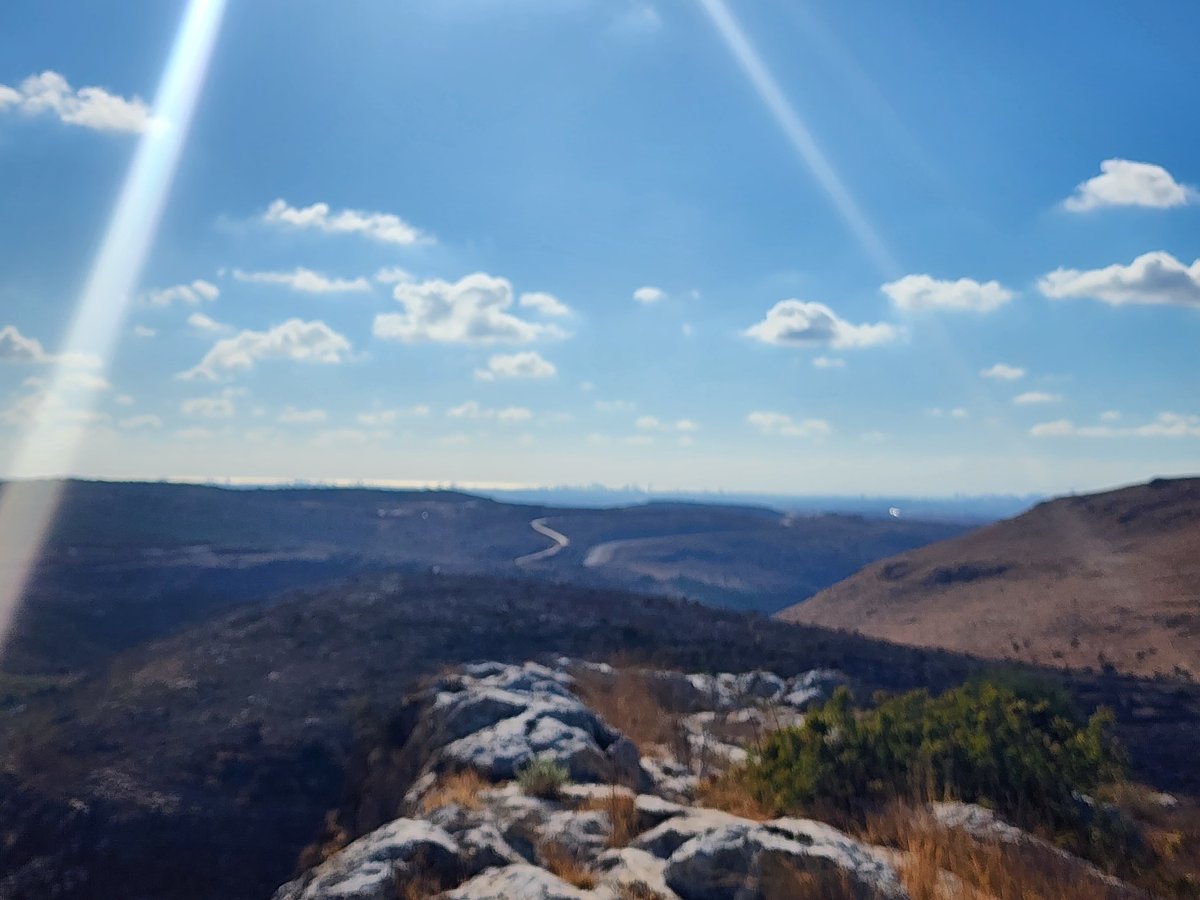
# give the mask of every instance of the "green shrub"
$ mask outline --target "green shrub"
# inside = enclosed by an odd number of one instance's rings
[[[561,789],[570,782],[568,769],[560,763],[548,758],[540,757],[532,760],[523,768],[517,772],[517,782],[525,794],[546,799],[557,799]]]
[[[1054,831],[1077,830],[1082,824],[1079,794],[1091,794],[1102,784],[1119,779],[1123,772],[1122,753],[1110,734],[1111,714],[1103,710],[1084,720],[1060,694],[1041,696],[1030,684],[1015,686],[977,680],[933,698],[923,690],[881,699],[872,710],[854,710],[849,692],[842,688],[822,707],[808,714],[802,726],[771,733],[737,777],[753,797],[783,813],[830,806],[859,811],[893,798],[924,800],[952,797],[989,806],[1027,826],[1044,826]]]

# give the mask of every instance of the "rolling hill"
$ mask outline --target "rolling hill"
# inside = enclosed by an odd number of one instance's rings
[[[778,615],[785,620],[848,630],[911,645],[942,648],[988,657],[1075,668],[1112,669],[1131,674],[1189,679],[1200,676],[1200,479],[1158,479],[1149,483],[1090,495],[1070,496],[1044,502],[1023,515],[880,561]]]

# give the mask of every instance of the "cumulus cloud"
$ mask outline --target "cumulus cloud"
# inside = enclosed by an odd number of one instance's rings
[[[777,303],[769,310],[764,319],[744,331],[745,335],[768,344],[788,346],[826,346],[838,348],[869,347],[894,340],[898,333],[895,327],[887,323],[853,324],[841,318],[829,307],[818,302],[787,299]]]
[[[197,312],[190,315],[187,320],[187,324],[193,329],[199,332],[211,334],[225,332],[230,330],[230,326],[221,323],[202,313]]]
[[[556,326],[526,321],[509,311],[513,304],[513,288],[507,279],[476,272],[452,283],[438,279],[417,283],[399,283],[394,288],[394,297],[405,308],[403,313],[383,313],[375,316],[372,333],[379,338],[410,342],[421,341],[477,344],[529,342],[541,338],[564,337],[564,332]]]
[[[144,338],[148,338],[153,337],[157,334],[157,330],[153,328],[141,325],[135,325],[132,330],[135,337]]]
[[[360,413],[356,416],[357,421],[363,425],[373,427],[388,426],[393,424],[401,417],[428,417],[431,411],[429,405],[419,404],[405,409],[386,409],[376,410]]]
[[[1156,208],[1168,208],[1194,203],[1200,195],[1193,187],[1181,184],[1164,168],[1158,165],[1113,158],[1100,163],[1101,174],[1079,184],[1074,194],[1063,202],[1064,208],[1072,212],[1085,212],[1104,207],[1129,206]]]
[[[447,410],[447,416],[458,419],[481,420],[495,420],[506,424],[529,421],[532,417],[532,411],[524,407],[512,406],[501,408],[490,408],[482,407],[477,401],[468,401],[460,405]]]
[[[353,279],[331,278],[323,274],[304,267],[299,267],[289,272],[248,272],[238,269],[233,270],[233,278],[245,282],[284,285],[295,291],[307,293],[331,293],[370,291],[370,284],[367,279],[361,276]]]
[[[812,361],[812,366],[819,368],[841,368],[845,367],[845,360],[840,358],[836,358],[825,356],[817,356]]]
[[[118,420],[116,424],[119,428],[128,429],[161,428],[163,424],[161,419],[157,416],[152,414],[141,414]]]
[[[378,283],[392,284],[412,280],[411,274],[406,270],[397,266],[380,268],[375,274],[374,278]]]
[[[202,279],[197,279],[190,283],[175,285],[170,287],[150,290],[145,294],[145,302],[154,306],[168,306],[176,302],[194,306],[206,301],[215,301],[220,293],[219,288],[214,284]]]
[[[47,353],[39,340],[23,335],[15,326],[9,325],[0,329],[0,363],[57,364],[74,369],[93,369],[101,367],[102,361],[99,357],[89,354],[73,353],[55,354]]]
[[[626,412],[636,410],[636,403],[629,401],[619,399],[615,400],[594,400],[593,407],[600,412]]]
[[[498,379],[518,378],[531,379],[541,379],[553,377],[557,371],[556,366],[534,351],[494,355],[488,361],[487,367],[475,370],[475,377],[480,380],[490,381]]]
[[[54,71],[46,71],[27,78],[16,88],[0,84],[0,112],[10,107],[29,115],[52,114],[64,123],[100,131],[129,132],[137,133],[147,130],[152,120],[149,107],[137,96],[127,99],[96,86],[89,86],[74,90],[64,76]]]
[[[188,399],[182,403],[180,409],[186,415],[196,416],[208,418],[228,418],[234,416],[237,411],[236,400],[245,394],[244,389],[227,388],[216,394]]]
[[[543,292],[522,293],[519,300],[519,306],[532,309],[543,315],[558,317],[569,315],[570,308],[553,295]]]
[[[257,360],[282,359],[315,364],[335,364],[345,361],[351,350],[351,344],[346,338],[319,320],[308,321],[292,318],[265,331],[245,330],[236,335],[219,340],[195,367],[182,373],[177,377],[187,380],[217,380],[251,368]]]
[[[996,364],[979,372],[982,377],[1000,381],[1011,381],[1018,380],[1025,376],[1026,370],[1023,368],[1002,363],[996,363]]]
[[[1062,395],[1038,391],[1029,391],[1020,394],[1014,397],[1012,402],[1017,405],[1037,405],[1057,403],[1063,400]]]
[[[323,409],[301,409],[288,405],[282,410],[277,417],[276,421],[282,424],[296,425],[320,423],[327,420],[327,412]]]
[[[0,361],[22,363],[47,363],[52,362],[52,356],[46,353],[42,345],[37,339],[24,336],[15,326],[9,325],[0,329]]]
[[[644,304],[651,304],[659,302],[667,298],[667,293],[658,287],[650,286],[644,286],[637,289],[633,292],[633,299],[638,302]]]
[[[689,433],[697,431],[700,427],[691,419],[680,419],[673,421],[665,421],[653,416],[641,416],[635,422],[635,428],[644,431]]]
[[[788,414],[771,411],[754,411],[747,415],[746,422],[764,435],[803,438],[827,436],[832,430],[831,425],[825,419],[813,418],[797,420]]]
[[[897,308],[908,311],[945,310],[989,312],[1009,302],[1013,298],[1013,293],[994,280],[981,283],[972,279],[940,280],[925,274],[911,274],[893,282],[886,283],[880,287]]]
[[[269,224],[288,226],[301,229],[313,229],[332,234],[357,234],[376,241],[400,245],[409,245],[432,242],[431,237],[394,214],[388,213],[348,209],[333,211],[328,203],[320,202],[301,208],[292,206],[282,199],[275,199],[263,215],[263,221]]]
[[[1173,412],[1161,412],[1150,422],[1136,426],[1117,426],[1109,423],[1115,420],[1102,418],[1107,424],[1095,425],[1077,424],[1071,420],[1063,419],[1037,424],[1030,429],[1030,434],[1035,437],[1081,437],[1085,438],[1160,437],[1178,438],[1183,437],[1200,437],[1200,416]]]
[[[1145,253],[1126,266],[1115,264],[1100,269],[1084,270],[1060,268],[1042,277],[1037,284],[1044,295],[1052,299],[1090,298],[1112,305],[1134,304],[1200,306],[1200,258],[1188,266],[1163,251]]]
[[[940,418],[947,417],[959,419],[964,419],[969,417],[969,411],[963,407],[956,407],[948,410],[939,407],[935,407],[927,410],[927,414],[935,418]]]

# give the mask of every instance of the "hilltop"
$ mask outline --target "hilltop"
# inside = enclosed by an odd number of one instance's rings
[[[1200,676],[1200,479],[1167,479],[1095,494],[1065,497],[1044,502],[1023,515],[868,565],[863,570],[778,615],[784,620],[849,630],[910,645],[944,648],[995,659],[1014,659],[1041,664],[1187,679]]]

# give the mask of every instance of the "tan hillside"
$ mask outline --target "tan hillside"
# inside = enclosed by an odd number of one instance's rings
[[[1164,480],[1091,495],[1065,497],[1048,501],[1015,518],[878,562],[778,615],[782,619],[851,630],[912,645],[946,648],[986,656],[1081,668],[1111,664],[1121,671],[1149,676],[1200,677],[1200,478]]]

